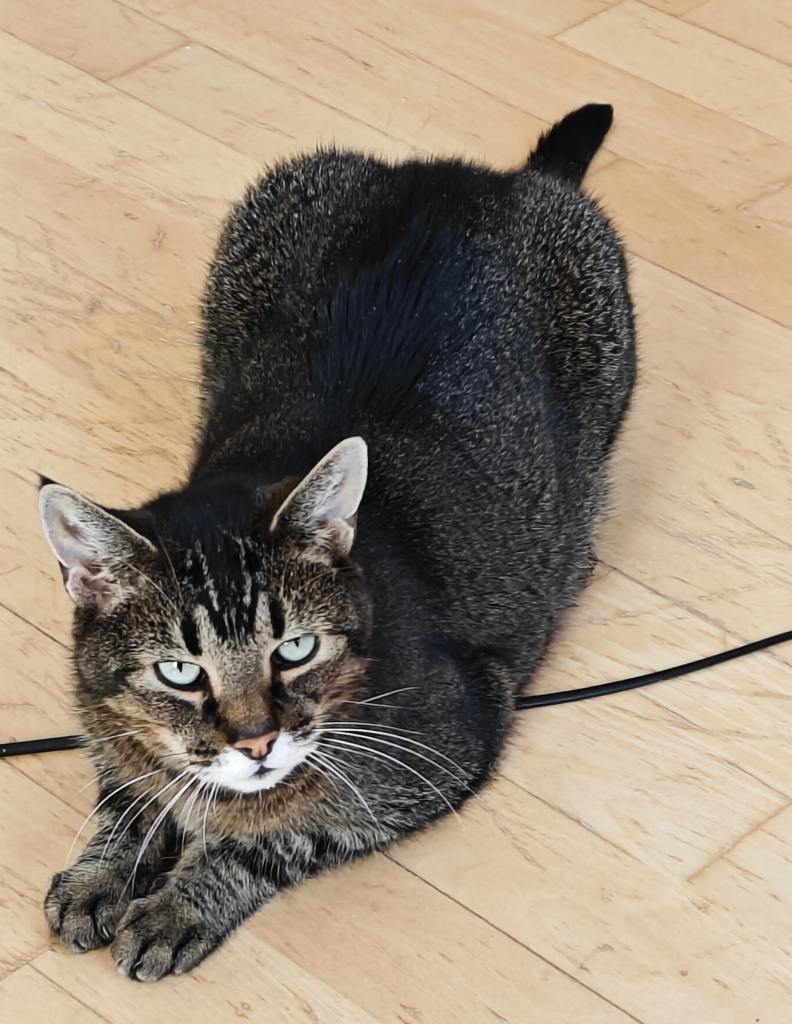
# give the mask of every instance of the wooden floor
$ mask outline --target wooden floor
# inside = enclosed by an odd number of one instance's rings
[[[0,738],[18,739],[71,731],[68,647],[70,607],[35,517],[36,473],[46,474],[109,504],[133,503],[184,478],[196,405],[196,311],[209,257],[227,206],[266,163],[330,140],[393,157],[459,154],[505,167],[523,158],[542,127],[584,101],[613,102],[617,122],[587,181],[618,224],[630,253],[641,343],[641,382],[614,467],[613,509],[601,532],[599,572],[558,638],[536,689],[584,685],[673,664],[792,626],[792,0],[67,0],[0,0],[0,622],[3,632]],[[430,1024],[789,1024],[792,1008],[792,647],[636,693],[521,716],[495,782],[463,814],[392,850],[281,895],[191,976],[138,986],[117,976],[108,953],[67,956],[48,938],[40,903],[50,875],[60,868],[94,794],[89,769],[78,752],[0,762],[0,1019],[8,1024],[270,1021]]]

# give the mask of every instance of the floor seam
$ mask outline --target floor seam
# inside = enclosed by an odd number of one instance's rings
[[[31,963],[31,966],[34,971],[68,997],[84,1007],[98,1019],[109,1024],[113,1024],[110,1018],[106,1017],[102,1012],[90,1004],[85,1002],[73,992],[63,986],[46,973],[38,968],[35,963]]]
[[[0,608],[7,612],[19,620],[54,642],[63,649],[67,651],[71,650],[70,645],[63,642],[3,602],[0,602]]]
[[[48,944],[31,954],[23,960],[9,968],[0,975],[0,985],[9,977],[25,966],[32,965],[34,961],[44,953],[50,951],[52,948],[51,944]]]
[[[721,860],[737,849],[742,842],[764,828],[776,818],[787,810],[792,805],[792,801],[787,801],[784,805],[778,808],[771,814],[757,824],[747,832],[743,834],[733,843],[726,849],[721,851],[706,864],[685,879],[686,883],[693,883],[694,878],[695,879]]]
[[[420,147],[406,139],[393,134],[346,110],[322,99],[277,76],[269,75],[232,52],[211,44],[198,37],[186,37],[187,44],[198,46],[243,68],[297,94],[326,109],[342,115],[350,120],[392,141],[407,146],[420,154],[428,155]],[[132,99],[185,126],[233,152],[253,160],[258,159],[249,153],[232,145],[225,141],[169,112],[162,109],[126,90],[118,80],[130,72],[124,72],[105,80],[97,79],[128,98]],[[158,60],[183,47],[177,47],[151,60]],[[203,213],[208,212],[197,206],[196,211]],[[148,61],[139,66],[143,68]]]
[[[384,856],[397,866],[490,927],[572,981],[576,983],[626,1016],[637,1024],[645,1024],[642,1020],[556,963],[490,920],[471,908],[461,901],[427,879],[422,875],[403,864],[389,852],[385,851]]]
[[[645,589],[656,596],[665,600],[675,607],[719,630],[728,638],[732,638],[742,645],[752,642],[752,640],[723,622],[714,619],[692,606],[663,592],[614,565],[599,559],[600,563],[607,568],[633,583]],[[757,654],[766,654],[787,667],[792,669],[792,663],[771,648],[761,651],[753,652]]]

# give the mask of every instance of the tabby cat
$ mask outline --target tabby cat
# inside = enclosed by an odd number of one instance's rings
[[[75,609],[76,694],[84,735],[99,776],[98,830],[72,867],[54,877],[45,903],[48,922],[67,948],[81,952],[110,943],[120,972],[141,981],[188,971],[282,887],[389,844],[456,808],[489,778],[514,714],[515,696],[541,658],[559,618],[586,580],[593,563],[592,533],[602,500],[607,458],[627,407],[635,375],[634,329],[622,247],[604,216],[580,190],[581,177],[612,123],[611,107],[591,104],[567,116],[541,139],[525,166],[505,174],[451,160],[389,164],[354,153],[323,151],[278,165],[249,190],[224,227],[203,308],[203,402],[197,454],[187,484],[130,512],[103,508],[62,485],[43,483],[39,513]]]

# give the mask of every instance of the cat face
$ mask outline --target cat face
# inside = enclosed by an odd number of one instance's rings
[[[365,647],[369,624],[369,605],[362,577],[349,557],[366,476],[366,446],[360,438],[348,439],[337,446],[301,481],[263,490],[241,480],[215,480],[157,500],[138,513],[112,514],[66,488],[48,483],[41,489],[40,510],[45,533],[60,565],[65,585],[77,605],[74,629],[78,703],[85,728],[92,738],[136,762],[135,768],[151,766],[236,793],[253,793],[275,788],[288,777],[306,776],[324,719],[340,715],[359,687],[365,671]]]

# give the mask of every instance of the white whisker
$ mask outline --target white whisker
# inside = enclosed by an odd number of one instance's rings
[[[385,745],[395,747],[431,763],[437,768],[463,784],[467,788],[467,776],[462,767],[440,751],[408,736],[396,735],[382,731],[371,731],[367,729],[326,727],[322,726],[322,733],[337,735],[358,735],[368,739],[381,742]],[[412,750],[402,745],[402,743],[408,743],[427,751],[446,761],[456,769],[463,777],[459,778],[447,768],[422,754],[416,750]],[[391,742],[395,740],[403,741],[400,743]]]
[[[157,816],[145,836],[137,855],[132,871],[123,891],[122,895],[130,885],[133,893],[138,868],[145,853],[161,823],[165,820],[168,813],[181,797],[197,780],[197,776],[193,776],[167,803]],[[179,781],[189,770],[185,770],[173,782]]]
[[[349,719],[335,720],[327,719],[322,724],[345,727],[358,727],[376,729],[389,729],[407,735],[422,735],[421,730],[409,729],[389,723],[372,722],[365,720]]]
[[[119,733],[104,737],[99,737],[97,738],[90,736],[84,738],[85,744],[87,746],[112,741],[112,740],[129,736],[136,735],[143,730],[132,730]]]
[[[450,811],[457,818],[464,831],[464,826],[456,810],[442,791],[421,773],[394,756],[381,751],[371,749],[360,744],[349,743],[336,738],[328,741],[328,745],[335,746],[339,745],[346,749],[363,753],[367,753],[371,756],[394,763],[415,775],[430,787],[441,799],[446,805]]]
[[[68,866],[74,848],[82,833],[92,819],[103,806],[105,804],[120,792],[132,785],[156,774],[162,770],[157,770],[137,777],[123,784],[113,791],[106,797],[101,800],[85,819],[75,836],[69,849],[67,856],[66,866]]]
[[[179,826],[182,832],[182,839],[181,850],[183,855],[186,841],[187,830],[193,811],[198,800],[207,789],[210,784],[207,780],[201,780],[196,788],[186,802],[179,819]]]
[[[99,781],[117,770],[115,765],[112,765],[100,771],[81,787],[77,792],[81,793],[94,783],[99,783]]]
[[[216,797],[221,783],[215,782],[213,788],[210,792],[207,798],[205,811],[204,811],[202,827],[202,837],[204,853],[208,861],[208,853],[206,833],[208,814],[212,804],[212,800]]]
[[[116,842],[120,842],[130,829],[134,823],[147,809],[152,804],[180,780],[185,775],[187,770],[185,770],[165,785],[151,797],[143,807],[133,817],[127,824],[123,831],[119,836]],[[144,796],[151,792],[149,789]],[[140,802],[136,799],[135,803]]]
[[[372,819],[375,825],[379,827],[379,822],[367,802],[358,788],[348,779],[344,773],[333,764],[330,758],[329,753],[325,751],[321,754],[317,751],[312,751],[306,758],[315,768],[321,772],[320,765],[342,781],[356,796]],[[312,758],[317,760],[312,762]]]
[[[354,700],[345,700],[341,703],[348,703],[360,705],[374,704],[375,702],[385,698],[399,693],[419,689],[415,686],[411,686],[393,690],[388,692],[358,701]],[[400,707],[397,705],[382,705],[380,706],[395,707]]]
[[[111,832],[103,848],[100,860],[100,867],[101,867],[108,853],[109,848],[118,829],[126,817],[134,808],[139,803],[147,798],[152,792],[153,787],[146,790],[133,801],[124,811],[115,823]],[[124,830],[118,838],[119,843],[126,833],[127,829]],[[132,821],[136,820],[133,817]]]

